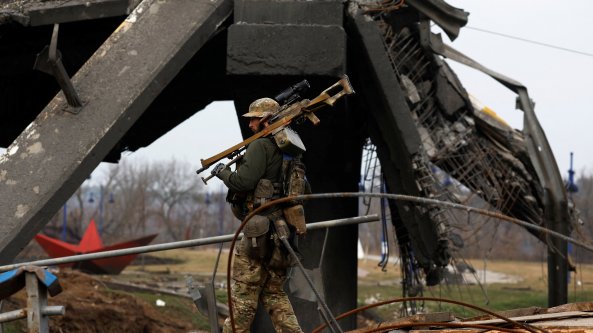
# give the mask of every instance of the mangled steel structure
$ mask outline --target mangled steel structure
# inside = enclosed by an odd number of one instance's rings
[[[323,113],[319,128],[297,127],[308,149],[305,159],[314,192],[350,192],[358,190],[361,151],[367,136],[376,145],[389,192],[458,201],[462,200],[455,190],[440,183],[438,172],[445,172],[492,207],[504,213],[567,234],[571,224],[566,197],[555,161],[533,110],[533,105],[524,86],[484,67],[446,45],[429,29],[432,21],[453,39],[467,20],[467,13],[440,0],[383,1],[215,0],[154,0],[34,1],[19,0],[0,3],[0,117],[0,145],[9,149],[0,159],[0,264],[9,263],[40,229],[102,160],[117,161],[121,152],[144,147],[214,100],[234,100],[239,115],[254,98],[270,95],[306,76],[314,87],[324,87],[346,72],[358,94],[337,106],[341,111]],[[401,254],[421,270],[428,284],[435,284],[458,246],[448,226],[453,216],[439,208],[390,202]],[[517,93],[519,107],[525,114],[524,131],[515,131],[476,106],[443,57],[453,59],[482,70]],[[325,297],[334,314],[356,307],[356,228],[346,227],[330,232],[323,270]],[[54,23],[61,23],[57,43],[62,63],[83,106],[70,106],[55,78],[32,69],[38,55],[50,41]],[[535,234],[550,245],[550,305],[566,303],[566,275],[566,243]],[[356,215],[357,203],[352,198],[308,203],[308,219],[312,221]],[[310,301],[294,298],[293,303],[306,332],[321,321]],[[311,232],[301,245],[305,258],[319,258],[323,235]],[[346,329],[356,326],[353,318],[341,323]],[[313,270],[318,260],[307,260],[306,265]],[[249,131],[242,125],[244,137]]]
[[[390,85],[390,91],[400,91],[402,95],[392,111],[401,113],[395,122],[376,117],[381,138],[370,137],[379,145],[378,152],[383,165],[390,159],[381,152],[381,141],[399,131],[395,128],[386,128],[381,134],[381,126],[395,124],[408,129],[413,128],[412,133],[406,133],[396,140],[408,144],[409,160],[401,162],[402,154],[394,154],[393,163],[401,166],[384,169],[390,188],[406,187],[406,183],[400,184],[389,178],[411,179],[404,192],[458,202],[454,189],[442,188],[434,167],[445,172],[493,207],[509,215],[540,225],[560,227],[565,234],[568,230],[569,219],[565,192],[552,153],[536,118],[526,88],[519,83],[488,69],[444,44],[439,36],[430,32],[430,17],[440,17],[443,21],[435,21],[451,36],[456,36],[455,23],[461,20],[459,13],[443,16],[449,9],[443,4],[430,9],[416,7],[416,2],[409,2],[410,8],[427,10],[424,20],[420,16],[410,24],[403,23],[411,16],[404,8],[390,9],[386,6],[367,6],[364,14],[357,8],[352,9],[353,24],[357,29],[371,65],[383,90]],[[448,65],[439,55],[464,63],[488,74],[518,94],[518,106],[525,114],[525,130],[517,133],[496,116],[488,115],[475,104]],[[436,208],[427,210],[416,207],[418,211],[401,220],[408,231],[423,227],[435,231],[433,242],[425,242],[423,247],[411,243],[403,253],[414,251],[422,267],[441,267],[447,260],[450,249],[447,220],[452,218]],[[559,296],[557,286],[550,289],[551,302],[566,302],[565,296]],[[550,258],[566,249],[566,244],[551,244]],[[566,285],[566,274],[561,273],[551,279],[557,281],[558,285]],[[392,211],[410,212],[410,206],[393,204]],[[426,237],[426,230],[410,231],[410,238]],[[400,246],[407,243],[405,232],[397,234]],[[550,264],[549,271],[558,271],[559,261]],[[391,170],[407,170],[406,174],[393,175]],[[371,55],[373,51],[387,54],[383,57]],[[547,242],[546,235],[536,234],[542,241]],[[392,68],[393,75],[385,74],[385,68]],[[380,96],[370,96],[367,100],[380,100]],[[369,91],[378,92],[383,91],[378,86]],[[381,109],[380,105],[369,108]]]

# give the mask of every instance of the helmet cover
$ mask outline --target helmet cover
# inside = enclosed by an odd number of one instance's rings
[[[276,112],[277,112],[279,108],[279,104],[273,99],[265,97],[267,98],[261,98],[256,100],[250,104],[249,109],[247,113],[243,114],[243,117],[247,117],[252,118],[252,117],[259,118],[264,118],[271,115]]]

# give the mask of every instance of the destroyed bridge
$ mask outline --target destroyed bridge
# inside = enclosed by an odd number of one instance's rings
[[[358,192],[363,147],[370,138],[380,161],[387,192],[467,204],[467,192],[484,205],[506,215],[568,235],[572,220],[560,174],[544,133],[534,113],[534,104],[523,85],[486,67],[445,43],[441,35],[430,31],[434,23],[453,41],[467,22],[468,13],[441,0],[369,1],[231,0],[1,0],[0,7],[0,146],[7,150],[0,158],[0,264],[9,264],[102,161],[117,162],[121,153],[147,146],[213,101],[233,100],[239,117],[255,98],[272,95],[304,78],[309,80],[315,94],[347,73],[356,93],[339,101],[331,112],[319,112],[320,126],[303,125],[296,128],[308,150],[304,158],[314,193]],[[439,283],[442,270],[463,244],[448,225],[456,215],[441,207],[390,200],[389,205],[400,254],[421,271],[428,285]],[[335,229],[329,235],[322,274],[326,301],[335,314],[356,308],[357,272],[357,227],[351,226]],[[457,61],[487,74],[517,94],[517,105],[524,115],[524,128],[516,131],[471,98],[446,61]],[[549,305],[565,304],[567,280],[566,241],[550,238],[541,232],[530,231],[549,247]],[[309,201],[306,212],[309,222],[359,215],[357,198]],[[319,316],[311,302],[293,297],[293,304],[306,332],[320,323]],[[301,247],[305,258],[319,258],[324,233],[311,231]],[[440,175],[447,174],[454,183],[445,186]],[[343,321],[344,328],[354,328],[354,318]],[[249,137],[249,129],[241,123],[242,136]],[[200,142],[187,142],[198,149]],[[305,260],[310,266],[318,260]]]

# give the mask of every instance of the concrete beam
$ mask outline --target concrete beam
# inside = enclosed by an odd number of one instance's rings
[[[108,153],[168,83],[216,31],[220,24],[232,13],[232,0],[144,0],[118,28],[77,73],[73,79],[73,84],[84,104],[78,114],[68,113],[68,106],[62,93],[58,94],[29,126],[25,129],[0,158],[0,264],[9,263],[35,235]]]
[[[374,21],[368,20],[364,15],[353,13],[348,22],[348,32],[363,61],[353,62],[351,68],[357,75],[353,76],[353,83],[364,103],[360,108],[366,108],[368,113],[367,119],[371,138],[376,146],[389,191],[393,193],[413,195],[420,195],[420,190],[416,180],[417,175],[414,168],[414,157],[420,153],[422,143],[397,75],[393,70],[385,50],[381,32]],[[416,257],[425,269],[430,269],[435,264],[441,266],[448,260],[439,246],[439,233],[427,213],[416,209],[408,203],[395,202],[392,211],[397,213],[400,218],[392,217],[394,224],[401,222],[409,235]],[[399,238],[404,231],[399,228],[398,233]]]
[[[5,16],[26,26],[38,26],[58,23],[62,23],[103,18],[128,15],[138,4],[141,0],[72,0],[68,1],[29,1],[9,2],[0,7],[0,16]]]
[[[36,26],[49,24],[70,22],[84,20],[127,15],[131,11],[128,0],[96,0],[92,1],[78,0],[57,4],[49,2],[42,3],[28,9],[27,14],[30,20],[29,25]]]
[[[343,15],[344,5],[342,0],[291,1],[281,0],[236,0],[234,8],[234,19],[236,23],[275,24],[291,24],[314,25],[334,25],[341,26],[343,22]]]
[[[235,24],[229,27],[227,57],[227,73],[237,75],[293,75],[297,76],[312,75],[322,75],[337,77],[345,73],[346,55],[346,34],[341,26],[333,25],[292,25],[270,24]]]
[[[359,62],[369,65],[370,72],[368,72],[368,76],[373,78],[378,89],[376,90],[379,95],[383,108],[370,110],[374,114],[383,113],[388,119],[386,123],[382,122],[379,124],[395,127],[386,132],[387,139],[393,139],[393,142],[402,142],[408,156],[418,153],[422,143],[409,109],[402,89],[399,83],[399,79],[392,69],[392,66],[384,46],[381,33],[375,22],[369,21],[362,15],[356,15],[351,18],[352,35],[351,36],[365,56],[365,62]],[[390,158],[396,159],[407,158],[394,152]]]
[[[346,36],[342,26],[344,6],[343,1],[333,0],[310,1],[294,0],[236,0],[234,10],[235,24],[229,27],[227,57],[227,73],[237,75],[271,75],[294,76],[316,75],[337,77],[345,73],[346,55]]]

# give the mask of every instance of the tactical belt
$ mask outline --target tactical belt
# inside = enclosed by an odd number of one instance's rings
[[[246,204],[248,209],[250,212],[259,207],[267,202],[277,199],[281,197],[282,189],[282,183],[272,183],[274,189],[273,194],[271,198],[256,198],[252,196],[248,199]],[[275,211],[280,208],[276,206],[266,210],[260,214],[262,215],[266,215]]]

